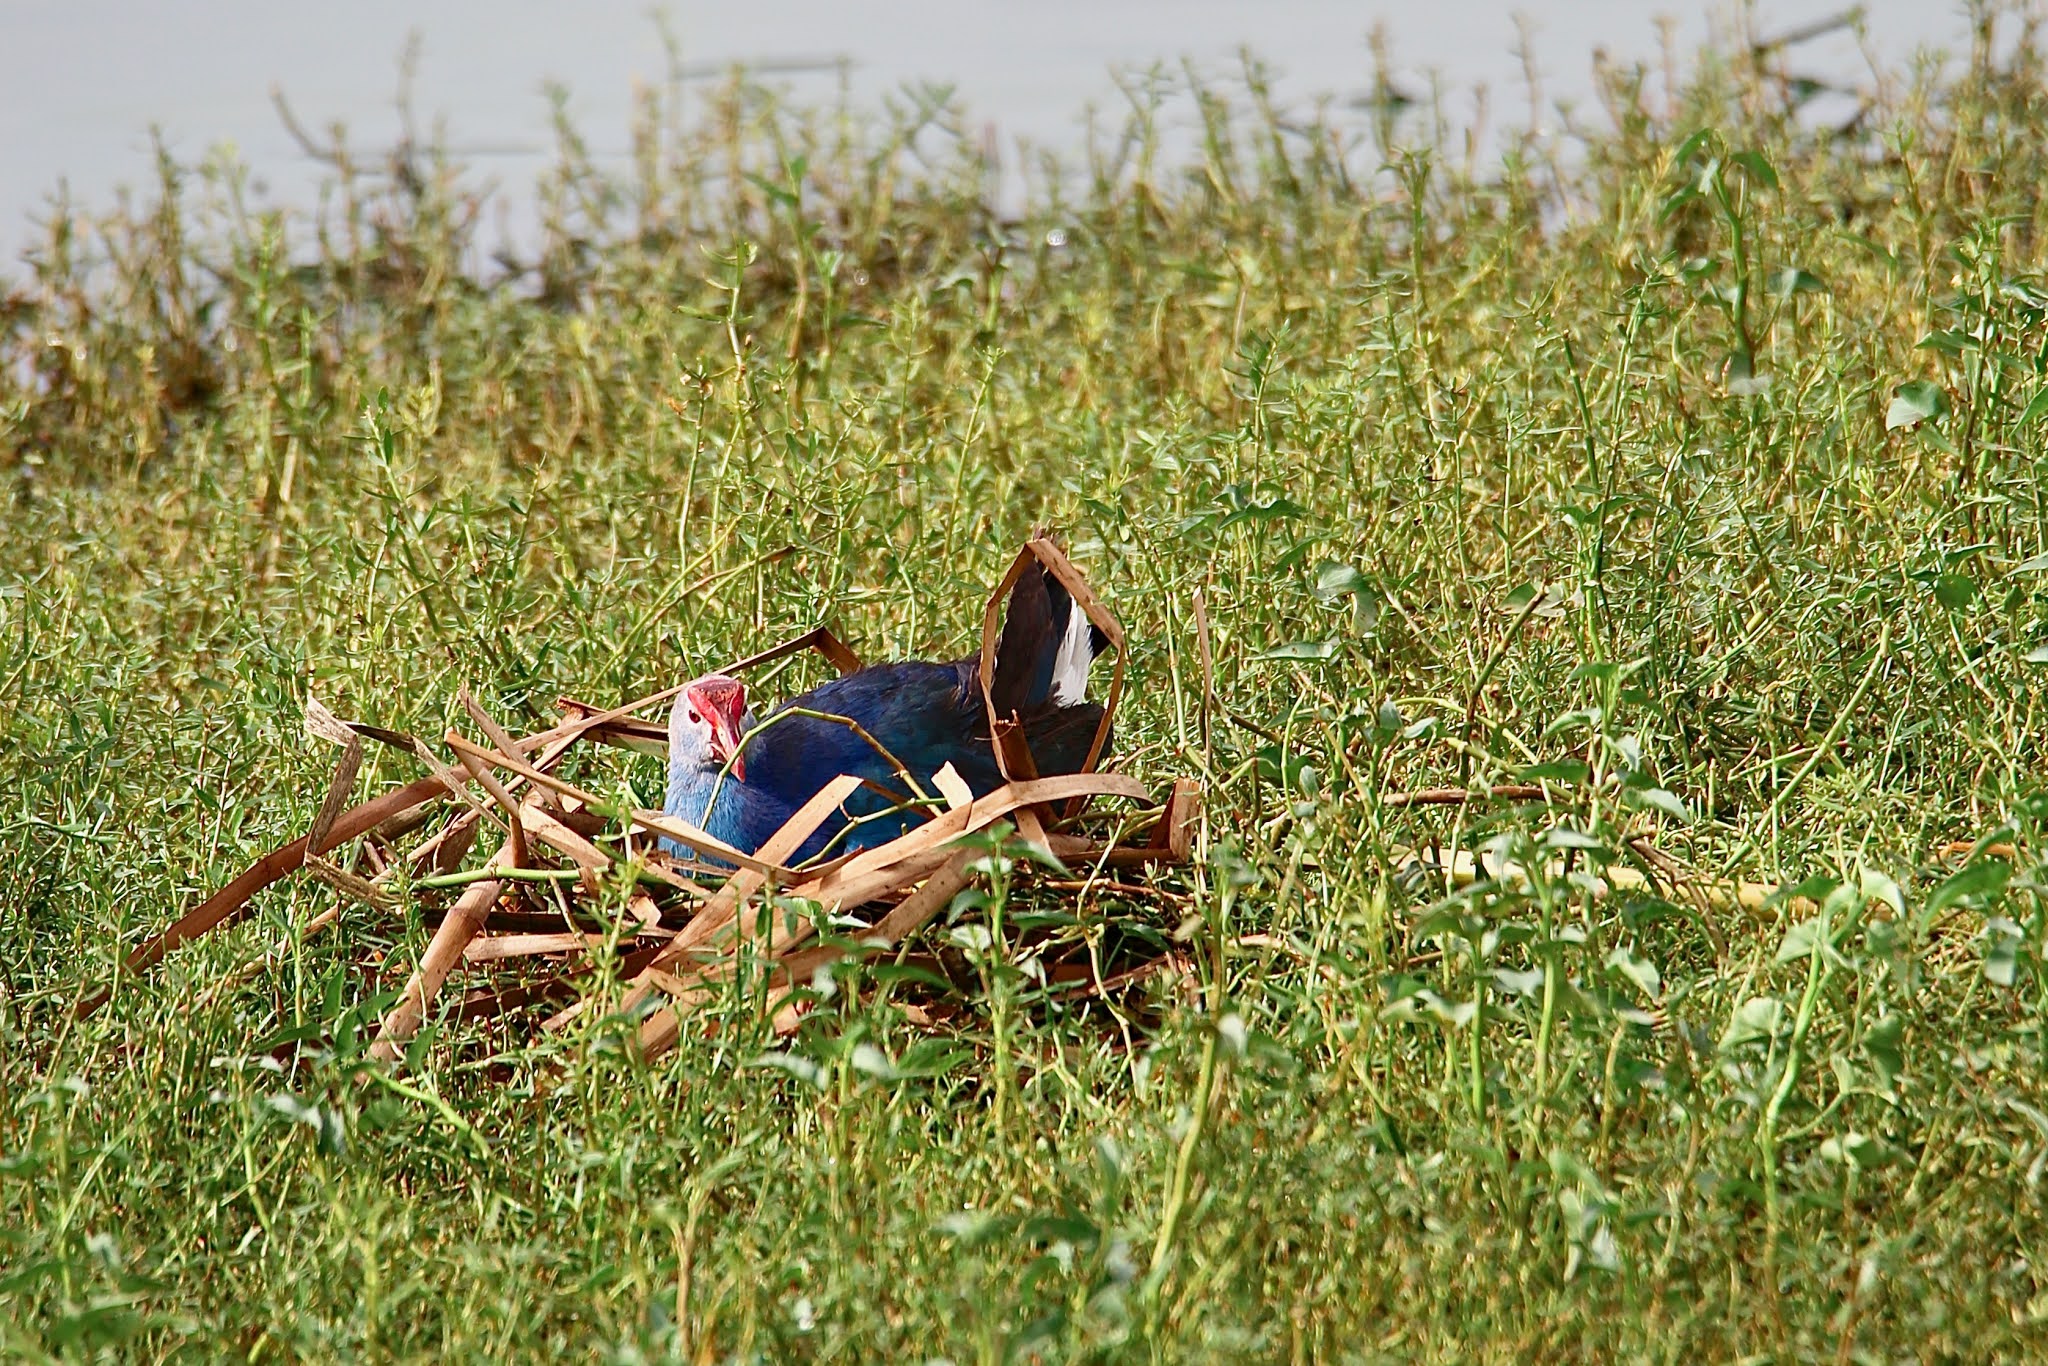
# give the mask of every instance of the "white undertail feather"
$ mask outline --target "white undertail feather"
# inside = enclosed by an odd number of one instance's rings
[[[1091,623],[1079,602],[1070,599],[1067,623],[1055,657],[1049,698],[1055,706],[1070,706],[1085,701],[1087,677],[1095,652]]]

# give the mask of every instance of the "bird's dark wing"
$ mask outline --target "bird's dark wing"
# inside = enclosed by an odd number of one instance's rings
[[[1034,559],[1024,568],[1012,589],[998,642],[990,692],[998,715],[1020,712],[1044,702],[1049,692],[1060,633],[1065,623],[1065,612],[1055,616],[1047,586],[1050,581],[1042,565]]]
[[[904,787],[889,758],[849,725],[799,711],[849,719],[902,764],[928,792],[932,775],[950,762],[976,795],[991,791],[1003,781],[990,746],[987,714],[980,689],[978,656],[946,663],[914,661],[878,665],[829,681],[770,713],[769,724],[743,751],[748,781],[792,808],[799,807],[836,775],[849,774],[900,793]],[[1086,663],[1107,644],[1090,624],[1082,635],[1071,596],[1034,561],[1021,574],[1010,595],[990,689],[997,714],[1019,719],[1041,776],[1077,772],[1085,760],[1102,708],[1087,702],[1052,703],[1055,669],[1072,669],[1069,697],[1085,682]],[[884,811],[891,804],[879,794],[863,788],[846,803],[854,815]],[[861,827],[862,844],[900,832],[906,821],[894,819]],[[1069,640],[1069,664],[1058,664],[1063,640]]]

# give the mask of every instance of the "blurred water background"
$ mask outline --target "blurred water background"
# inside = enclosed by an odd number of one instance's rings
[[[323,170],[285,127],[277,92],[317,138],[338,122],[366,153],[389,146],[405,132],[397,93],[409,89],[414,137],[438,137],[481,179],[500,188],[487,240],[520,242],[533,215],[529,188],[555,155],[553,89],[599,164],[626,164],[635,90],[669,81],[715,82],[741,63],[798,99],[875,106],[894,92],[951,88],[968,131],[998,153],[1003,198],[1020,195],[1026,145],[1077,160],[1090,106],[1107,122],[1128,112],[1127,88],[1157,64],[1233,81],[1248,48],[1270,68],[1279,100],[1311,112],[1320,99],[1338,118],[1368,119],[1383,72],[1416,120],[1434,106],[1482,158],[1501,154],[1507,130],[1555,129],[1572,117],[1595,119],[1593,60],[1644,64],[1656,89],[1669,63],[1683,71],[1710,37],[1729,51],[1792,36],[1771,58],[1811,86],[1813,120],[1847,121],[1883,71],[1904,71],[1920,52],[1967,52],[1973,24],[1964,4],[1866,0],[1855,23],[1839,23],[1840,0],[1802,0],[1717,10],[1665,0],[1440,0],[1402,5],[1322,0],[679,0],[655,8],[640,0],[565,5],[534,0],[364,0],[330,7],[257,0],[0,0],[0,274],[6,274],[60,194],[89,211],[113,206],[119,188],[153,188],[152,128],[181,162],[225,151],[248,165],[252,201],[310,208]]]

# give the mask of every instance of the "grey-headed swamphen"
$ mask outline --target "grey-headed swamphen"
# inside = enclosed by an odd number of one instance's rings
[[[849,726],[798,711],[854,720],[931,791],[931,776],[950,762],[977,797],[1001,785],[981,696],[978,656],[950,662],[908,661],[870,666],[830,681],[768,713],[771,723],[747,740],[756,725],[742,682],[719,673],[695,679],[676,698],[669,726],[670,762],[665,810],[743,852],[753,853],[805,802],[839,774],[851,775],[900,793],[902,780],[884,756]],[[1017,716],[1041,776],[1078,772],[1085,761],[1103,710],[1084,698],[1089,666],[1108,642],[1058,581],[1034,561],[1025,568],[1010,593],[990,690],[998,717]],[[922,818],[913,812],[889,812],[894,802],[865,786],[843,804],[853,822],[836,848],[860,849],[894,838]],[[796,856],[810,858],[841,834],[848,821],[829,819]]]

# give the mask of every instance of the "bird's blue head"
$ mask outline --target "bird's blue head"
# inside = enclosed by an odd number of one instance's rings
[[[670,768],[723,769],[730,760],[733,777],[745,781],[744,761],[739,755],[740,742],[754,721],[747,707],[744,684],[723,674],[709,674],[686,685],[676,699],[669,724]]]

